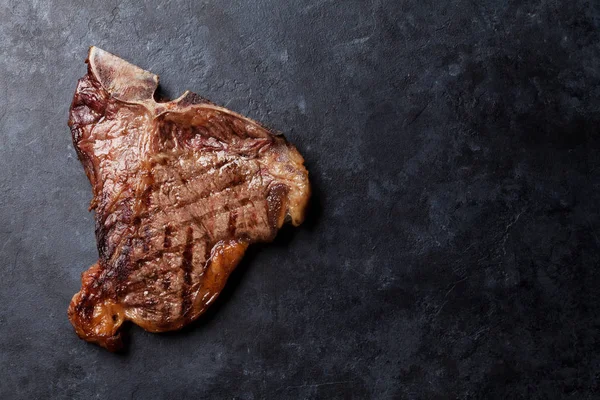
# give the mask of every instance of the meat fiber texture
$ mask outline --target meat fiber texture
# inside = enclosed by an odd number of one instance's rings
[[[95,210],[95,228],[99,260],[83,274],[81,290],[73,297],[67,314],[79,337],[115,352],[124,346],[119,328],[128,320],[151,332],[164,332],[178,329],[199,317],[216,298],[251,243],[271,241],[285,221],[298,225],[303,221],[310,190],[308,175],[299,152],[280,135],[275,134],[260,124],[188,92],[173,101],[158,102],[153,98],[159,81],[157,76],[96,47],[91,47],[88,56],[88,73],[78,83],[71,107],[69,122],[76,151],[92,186],[93,198],[90,208]]]

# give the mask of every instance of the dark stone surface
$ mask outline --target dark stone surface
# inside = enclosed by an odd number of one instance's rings
[[[0,178],[0,399],[300,398],[395,399],[469,398],[498,399],[598,398],[600,371],[600,238],[600,5],[593,1],[330,1],[159,1],[154,3],[127,1],[0,1]],[[209,314],[180,333],[157,335],[130,328],[130,352],[118,356],[77,339],[66,316],[67,303],[80,286],[80,274],[96,260],[92,215],[87,212],[91,191],[71,144],[66,121],[76,80],[85,73],[84,57],[92,43],[161,75],[163,92],[175,98],[186,88],[283,131],[305,156],[315,190],[312,213],[302,229],[285,229],[274,244],[252,249]]]

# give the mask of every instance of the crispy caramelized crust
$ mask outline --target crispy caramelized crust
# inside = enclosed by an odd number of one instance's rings
[[[274,134],[256,122],[216,105],[190,92],[170,102],[156,102],[153,97],[158,84],[158,77],[98,48],[92,47],[88,56],[88,74],[79,81],[71,107],[69,122],[75,147],[92,186],[93,198],[90,208],[95,210],[96,232],[99,261],[82,275],[82,289],[72,298],[68,315],[79,337],[114,351],[123,347],[119,329],[124,321],[130,320],[152,333],[179,329],[201,315],[218,295],[249,244],[272,240],[286,219],[296,226],[302,222],[310,191],[307,172],[303,165],[303,157],[283,137]]]

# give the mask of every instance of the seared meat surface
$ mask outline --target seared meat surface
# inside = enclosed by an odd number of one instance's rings
[[[310,190],[307,171],[297,150],[282,137],[274,134],[256,122],[216,105],[190,92],[170,102],[156,102],[153,96],[158,84],[157,76],[93,46],[88,55],[88,74],[79,81],[70,110],[69,124],[76,150],[92,186],[93,198],[90,208],[95,210],[95,228],[100,260],[83,274],[81,290],[72,298],[68,315],[79,337],[114,351],[123,347],[119,328],[127,319],[149,331],[159,332],[179,329],[201,315],[220,293],[229,275],[241,259],[248,245],[272,240],[285,220],[297,225],[302,222]]]

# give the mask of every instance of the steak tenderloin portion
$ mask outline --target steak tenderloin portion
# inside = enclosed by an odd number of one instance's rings
[[[223,288],[228,277],[251,243],[271,241],[286,220],[297,226],[302,222],[310,190],[307,171],[297,150],[282,137],[274,134],[256,122],[212,103],[190,92],[170,102],[156,102],[153,96],[158,84],[157,76],[98,48],[91,47],[88,56],[88,74],[79,81],[70,110],[69,124],[78,156],[92,185],[93,199],[90,208],[95,210],[95,229],[99,254],[99,261],[82,274],[82,287],[72,300],[67,314],[79,337],[114,351],[123,347],[119,329],[124,321],[129,320],[151,332],[176,330],[194,320],[207,309]]]

